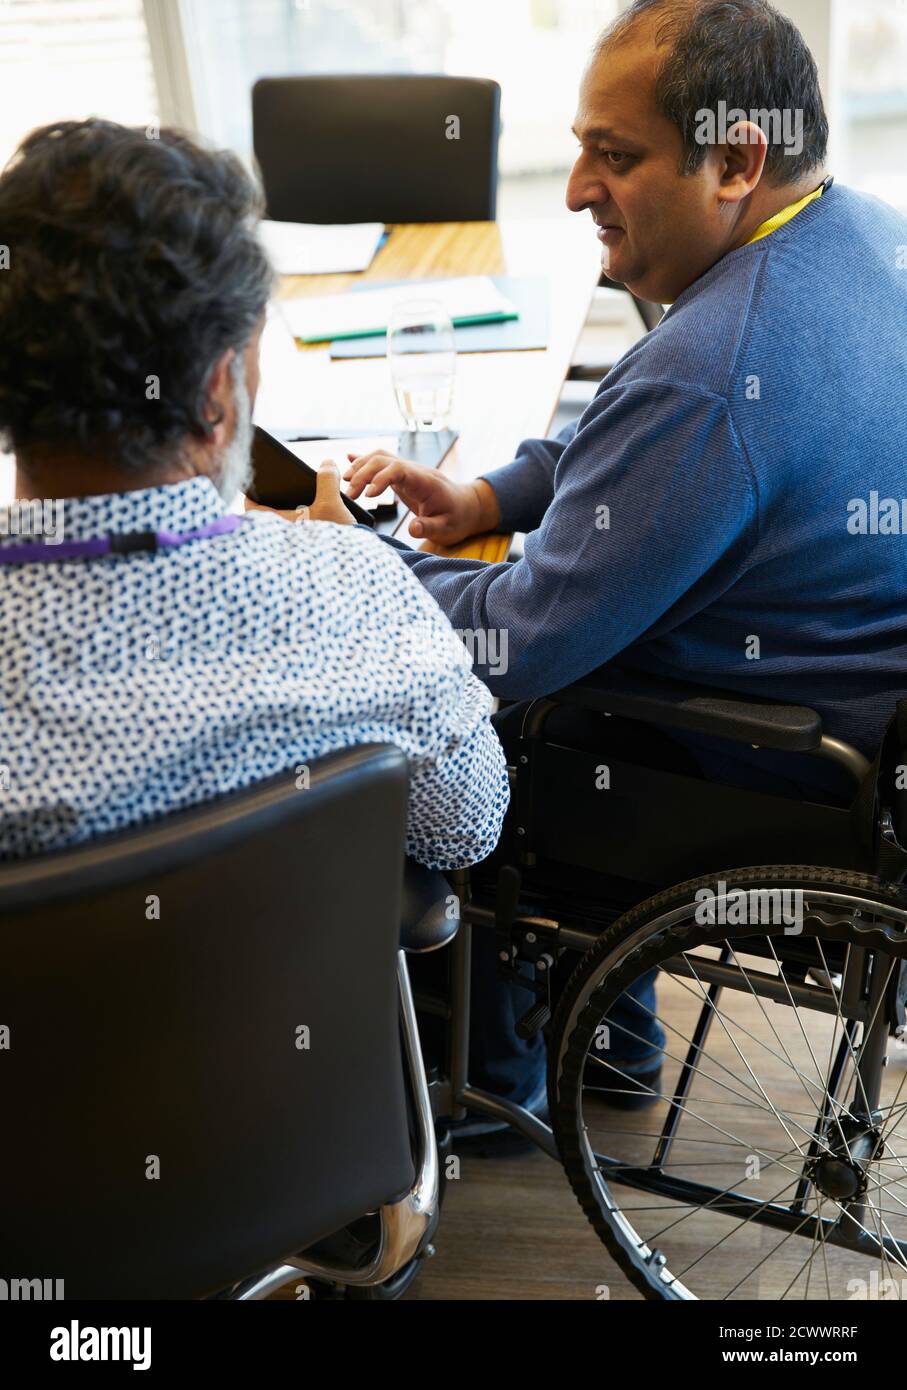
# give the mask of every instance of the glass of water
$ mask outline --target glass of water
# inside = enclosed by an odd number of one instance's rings
[[[387,354],[392,382],[398,406],[409,430],[438,431],[446,426],[451,410],[456,359],[454,332],[450,318],[439,300],[424,299],[401,302],[394,306],[387,332]]]

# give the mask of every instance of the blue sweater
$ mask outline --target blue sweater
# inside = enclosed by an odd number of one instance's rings
[[[818,709],[827,731],[872,752],[896,698],[907,693],[907,500],[907,404],[907,221],[881,202],[835,185],[775,233],[726,256],[681,295],[662,321],[608,373],[582,417],[553,440],[526,440],[514,461],[487,476],[501,504],[501,531],[527,531],[524,559],[495,565],[432,556],[397,547],[458,630],[507,631],[507,671],[474,667],[495,694],[516,699],[555,689],[622,654],[620,664]]]

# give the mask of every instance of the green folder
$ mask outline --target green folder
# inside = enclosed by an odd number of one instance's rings
[[[345,333],[332,333],[326,337],[317,337],[296,335],[300,342],[307,343],[338,341],[379,336],[387,332],[387,325],[380,327],[356,330]],[[466,326],[474,324],[512,320],[518,318],[518,313],[515,309],[511,311],[499,311],[476,315],[456,316],[451,321],[454,327]]]

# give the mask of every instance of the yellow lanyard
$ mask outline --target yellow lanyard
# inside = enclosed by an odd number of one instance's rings
[[[791,220],[807,205],[821,196],[833,183],[833,176],[829,174],[817,188],[803,198],[781,210],[759,226],[744,245],[749,245],[769,235]],[[666,309],[670,308],[671,304],[665,304]]]
[[[762,223],[754,232],[745,244],[751,244],[769,235],[791,220],[805,207],[810,203],[820,197],[831,181],[826,179],[819,187],[803,198],[783,209]]]

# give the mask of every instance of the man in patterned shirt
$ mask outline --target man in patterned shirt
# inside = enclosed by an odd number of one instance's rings
[[[73,844],[240,788],[346,745],[388,741],[407,752],[412,770],[407,852],[426,866],[448,868],[475,863],[494,849],[508,799],[505,759],[489,720],[491,699],[438,605],[392,551],[357,526],[292,525],[272,514],[248,513],[234,530],[217,531],[248,476],[258,345],[273,275],[255,232],[258,193],[238,162],[165,130],[158,139],[98,120],[47,127],[29,136],[0,179],[0,223],[9,266],[0,271],[0,431],[18,458],[18,497],[56,500],[0,509],[0,548],[43,541],[39,563],[0,563],[0,698],[3,726],[0,857],[20,856]],[[139,532],[206,531],[212,534],[160,551],[65,559],[56,544]],[[345,521],[335,469],[320,479],[321,509]]]
[[[273,276],[256,234],[258,192],[234,156],[207,152],[173,131],[152,139],[106,121],[57,124],[30,135],[0,177],[0,444],[16,452],[19,502],[0,512],[0,858],[18,857],[74,844],[238,789],[343,746],[388,741],[404,749],[411,765],[407,854],[440,870],[485,859],[497,842],[509,796],[504,754],[489,720],[491,698],[441,609],[391,548],[355,524],[341,501],[336,467],[321,474],[313,516],[337,524],[297,525],[263,511],[229,515],[249,476],[252,404],[258,385],[258,345]],[[491,933],[475,957],[473,1075],[476,1083],[542,1111],[545,1062],[512,1031],[532,997],[497,978]],[[63,549],[137,532],[205,533],[154,552],[62,559]],[[14,563],[7,546],[43,545],[39,563]]]

